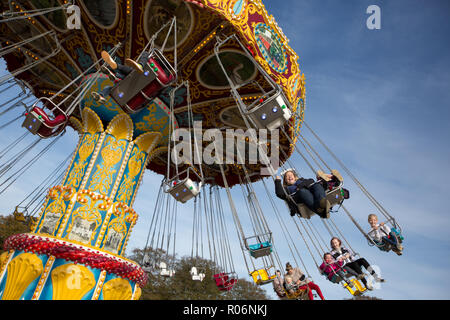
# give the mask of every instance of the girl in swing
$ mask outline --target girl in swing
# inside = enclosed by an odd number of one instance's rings
[[[355,277],[358,277],[358,274],[352,269],[348,267],[344,267],[343,261],[336,261],[333,257],[331,253],[328,252],[323,255],[323,262],[319,268],[321,272],[327,276],[328,280],[333,281],[333,277],[336,275],[340,277],[349,287],[353,288],[354,286],[352,282],[347,279],[344,272],[348,273]]]
[[[298,211],[297,205],[301,203],[305,204],[310,210],[318,214],[322,218],[329,218],[331,205],[329,201],[326,198],[324,184],[325,186],[331,181],[343,182],[343,178],[337,170],[332,170],[331,175],[326,174],[321,171],[317,171],[317,181],[310,179],[306,179],[299,177],[293,169],[288,169],[283,176],[283,183],[278,175],[275,181],[275,191],[278,198],[287,201],[290,211],[291,216],[294,216]]]

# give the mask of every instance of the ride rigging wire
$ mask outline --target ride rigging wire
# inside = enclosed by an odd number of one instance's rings
[[[344,211],[350,219],[352,222],[366,239],[371,243],[376,244],[370,238],[351,214],[343,204],[340,205]],[[305,161],[313,172],[315,172],[314,168],[299,149],[298,149],[296,145],[295,146],[295,150],[296,150],[298,154],[300,154]],[[285,128],[281,128],[281,130],[285,135],[291,144],[293,143],[292,140],[287,134],[284,129]],[[320,158],[321,160],[329,170],[331,170],[330,168],[322,158]],[[283,149],[281,147],[280,149],[284,154],[285,158],[287,154],[285,154]],[[313,159],[315,159],[311,152],[308,152]],[[308,150],[305,145],[301,142],[301,143],[307,151],[309,151]],[[320,169],[321,167],[316,160],[314,160],[318,165]],[[317,155],[317,152],[311,147],[314,151]]]
[[[148,231],[146,241],[144,248],[144,252],[141,263],[143,266],[146,252],[147,252],[149,244],[150,236],[152,230],[152,228],[154,232],[153,233],[150,247],[152,248],[153,241],[155,233],[154,229],[153,229],[153,224],[158,215],[155,213],[157,213],[160,206],[162,191],[163,184],[161,183],[156,200],[154,209]]]
[[[0,84],[2,84],[6,81],[12,78],[17,76],[19,74],[32,68],[41,63],[46,61],[52,57],[58,54],[61,50],[61,45],[59,41],[55,32],[51,31],[53,37],[56,44],[56,47],[51,53],[44,57],[34,61],[32,63],[25,65],[22,67],[14,70],[8,74],[0,78]]]
[[[42,37],[44,37],[51,34],[52,32],[50,29],[49,31],[39,34],[31,38],[27,39],[24,40],[17,43],[14,43],[5,47],[2,47],[0,51],[0,57],[4,56],[4,55],[8,54],[13,51],[22,46],[32,42]],[[0,21],[1,23],[1,19]]]
[[[72,152],[68,157],[63,160],[46,178],[42,180],[42,182],[31,191],[18,205],[18,207],[22,207],[21,205],[28,199],[32,196],[33,196],[29,202],[24,206],[22,206],[26,209],[27,209],[37,201],[40,197],[45,196],[44,191],[45,190],[49,188],[51,181],[52,183],[52,178],[61,176],[61,172],[64,173],[65,164],[70,160],[73,154]],[[34,196],[32,195],[35,194]]]
[[[298,139],[312,159],[316,164],[322,171],[324,170],[320,164],[315,158],[314,153],[327,168],[330,172],[331,169],[310,144],[301,134],[299,135],[302,139]],[[331,230],[328,224],[329,223],[333,222],[334,226],[338,232],[352,250],[354,252],[356,252],[340,230],[337,226],[332,220],[331,216],[329,219],[321,219],[325,227],[328,231],[331,237],[335,236]],[[341,203],[341,206],[354,223],[363,234],[367,238],[366,234],[364,232],[360,226],[359,226],[351,215]],[[312,151],[312,153],[308,149],[306,145],[301,141],[303,139]],[[303,158],[306,159],[298,148],[296,148],[297,152],[302,155]],[[315,172],[314,168],[310,165],[311,171]],[[283,155],[286,157],[286,154]]]
[[[266,184],[264,179],[262,179],[263,185],[266,192],[268,198],[274,211],[279,224],[282,228],[282,233],[288,245],[289,250],[297,266],[299,264],[296,258],[298,256],[300,260],[304,270],[305,270],[309,278],[311,278],[310,274],[302,258],[293,238],[282,217],[278,209]],[[294,254],[293,249],[294,248],[297,255]],[[281,267],[281,262],[280,265]]]
[[[34,217],[39,211],[44,203],[46,199],[46,196],[44,192],[42,192],[42,196],[39,201],[30,212],[28,215],[29,216]],[[53,186],[63,179],[65,171],[64,173],[64,171],[52,181],[49,184],[49,186]]]
[[[7,81],[1,85],[0,86],[0,87],[6,84],[8,84],[12,83],[10,86],[7,87],[2,89],[1,91],[0,89],[0,94],[1,94],[14,87],[17,86],[18,83],[15,81],[18,81],[14,78]],[[13,83],[11,82],[15,82]]]
[[[1,130],[7,127],[15,122],[21,118],[25,116],[26,111],[23,112],[23,113],[16,117],[12,119],[1,125],[0,126],[0,130]]]
[[[343,204],[339,206],[342,207],[344,211],[353,223],[368,241],[368,242],[376,245],[373,241],[367,234],[355,219]],[[332,170],[331,169],[328,165],[323,159],[305,138],[300,134],[301,137],[309,147],[312,151],[321,161],[327,168],[330,172]],[[349,247],[351,248],[350,242],[346,241]],[[338,229],[341,234],[343,233]],[[307,149],[305,145],[303,145],[306,149]],[[312,154],[310,156],[314,157]],[[336,228],[338,227],[335,224]],[[355,252],[353,249],[352,250]]]
[[[13,179],[8,185],[1,190],[0,191],[0,195],[4,193],[12,184],[30,168],[31,168],[34,163],[46,153],[49,149],[53,147],[58,140],[63,136],[61,135],[57,137],[57,138],[53,140],[46,146],[36,155],[24,165],[11,175],[4,181],[0,184],[0,187],[3,187],[9,180]],[[3,172],[2,177],[4,174]]]
[[[1,116],[16,108],[18,108],[20,105],[24,106],[25,111],[21,116],[20,114],[19,118],[23,116],[24,113],[25,115],[27,108],[26,103],[32,102],[31,101],[27,101],[25,104],[24,100],[28,99],[32,94],[30,93],[28,93],[27,96],[20,101],[19,101],[14,104],[13,104],[6,109],[1,112],[0,111],[0,116]]]
[[[389,213],[372,195],[361,183],[350,171],[344,164],[331,150],[315,132],[311,128],[305,121],[304,123],[305,125],[317,140],[328,152],[339,164],[366,196],[385,217],[394,227],[398,227],[401,232],[401,228],[396,222],[396,221]]]
[[[3,164],[0,167],[0,178],[8,171],[19,161],[43,139],[37,138],[22,150],[17,153],[8,160]]]
[[[23,19],[28,19],[36,16],[45,15],[52,12],[59,10],[65,10],[70,6],[72,5],[72,1],[69,1],[69,2],[63,5],[57,7],[45,8],[31,10],[21,11],[17,12],[13,11],[13,6],[10,1],[10,4],[9,2],[10,7],[10,11],[6,11],[2,13],[0,13],[0,18],[6,17],[5,18],[0,20],[0,23],[8,22]]]
[[[22,97],[22,96],[26,95],[26,92],[22,92],[20,93],[16,96],[13,97],[7,101],[2,103],[0,106],[0,108],[4,108],[5,107],[12,102],[17,99]],[[27,99],[30,95],[29,93],[28,96],[25,98],[23,99]],[[3,113],[7,113],[3,111],[0,115],[5,114]]]
[[[222,205],[222,203],[218,186],[213,186],[212,188],[215,192],[216,208],[216,212],[211,216],[213,217],[217,216],[219,229],[222,234],[220,239],[223,239],[224,244],[222,247],[223,254],[223,258],[225,261],[225,266],[228,266],[227,270],[230,270],[230,273],[235,273],[235,269],[234,264],[233,257],[231,253],[231,248],[230,244],[227,230],[224,215],[224,211]]]
[[[249,129],[251,128],[244,110],[244,106],[242,106],[242,102],[239,98],[239,94],[234,86],[234,84],[228,75],[224,67],[218,57],[219,65],[221,66],[222,70],[226,77],[231,87],[231,91],[236,101],[239,108],[238,109],[247,128]],[[271,164],[268,160],[266,155],[265,162],[270,165],[270,169],[272,169],[271,177],[274,181],[274,176],[276,173]],[[300,153],[303,158],[313,171],[314,171],[313,167],[305,157]],[[317,266],[317,263],[313,255],[312,254],[306,241],[305,240],[305,244],[306,244]],[[218,43],[215,47],[216,56],[218,56]],[[252,131],[251,131],[253,140],[257,141]],[[302,236],[304,238],[297,224],[297,228]],[[296,145],[291,141],[292,145],[297,149]],[[224,178],[224,173],[221,167],[222,175]],[[265,155],[264,151],[259,154]],[[261,147],[258,143],[258,148],[261,149]],[[290,137],[285,133],[285,134],[290,140]],[[217,37],[219,44],[220,39]],[[229,200],[231,197],[229,194]],[[282,128],[283,132],[285,130]],[[234,207],[234,205],[231,206]],[[233,214],[234,216],[234,211]]]
[[[17,145],[31,132],[27,131],[22,134],[22,135],[12,142],[2,150],[0,152],[0,159],[1,159],[7,154]]]
[[[72,113],[78,105],[81,109],[80,102],[84,98],[86,93],[99,78],[101,70],[100,67],[94,74],[92,78],[88,79],[84,84],[79,86],[62,100],[62,101],[57,104],[59,105],[63,104],[66,100],[70,98],[74,95],[76,91],[82,89],[78,95],[76,96],[68,107],[65,113],[68,115],[72,114]],[[99,59],[87,69],[55,94],[48,100],[51,100],[55,97],[62,93],[68,88],[81,78],[86,75],[88,71],[101,62],[102,59]],[[121,43],[117,43],[108,53],[110,56],[114,56],[119,48],[121,47]],[[102,66],[106,66],[106,62],[103,62]]]
[[[212,195],[210,198],[211,218],[212,224],[216,227],[216,231],[218,235],[218,239],[223,239],[223,237],[227,235],[224,231],[223,226],[224,226],[221,222],[220,217],[221,219],[221,212],[218,208],[217,203],[218,199],[215,193],[215,188],[211,186]],[[219,246],[218,251],[218,257],[222,259],[221,263],[227,270],[228,264],[227,265],[228,258],[228,248],[225,240],[225,245]]]
[[[193,259],[194,258],[194,246],[196,255],[195,256],[197,257],[199,256],[198,251],[198,239],[199,227],[198,225],[199,221],[198,214],[199,206],[197,202],[199,198],[195,197],[194,200],[194,204],[193,221],[192,228],[191,249],[191,259]]]

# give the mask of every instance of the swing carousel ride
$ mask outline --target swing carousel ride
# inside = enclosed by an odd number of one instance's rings
[[[267,129],[280,131],[278,157],[281,167],[286,169],[292,155],[297,151],[312,170],[331,170],[303,136],[300,128],[306,127],[342,166],[347,175],[356,183],[401,238],[400,228],[394,219],[360,183],[304,121],[305,97],[305,81],[298,64],[298,58],[281,29],[259,0],[101,0],[97,1],[19,0],[0,0],[0,56],[5,62],[8,73],[0,77],[0,117],[0,130],[12,125],[22,125],[23,134],[16,137],[0,152],[1,194],[26,171],[26,165],[16,171],[20,159],[41,143],[49,143],[29,161],[37,162],[70,127],[78,133],[79,141],[73,153],[51,172],[14,210],[15,218],[33,222],[31,233],[13,235],[5,241],[0,261],[0,299],[48,300],[67,299],[83,300],[138,299],[147,281],[146,269],[151,264],[147,255],[138,263],[125,258],[124,253],[138,215],[132,208],[146,168],[162,176],[145,248],[170,250],[159,237],[160,230],[167,231],[166,238],[176,235],[176,209],[187,202],[194,203],[192,237],[197,244],[205,237],[214,244],[210,256],[217,266],[213,278],[220,291],[230,291],[238,280],[230,247],[225,220],[233,219],[249,276],[258,286],[270,283],[275,279],[275,270],[283,267],[274,245],[272,232],[253,186],[255,182],[262,183],[279,225],[285,225],[282,216],[264,179],[275,179],[275,174],[265,176],[260,173],[267,163],[177,162],[169,158],[175,146],[173,135],[175,128],[194,132],[184,143],[205,148],[209,145],[196,139],[194,124],[201,123],[200,139],[208,129]],[[332,219],[321,219],[299,204],[299,213],[292,218],[306,244],[311,219],[320,219],[332,235],[343,235]],[[345,192],[341,184],[326,190],[329,202],[343,210],[371,245],[388,250],[384,245],[371,240],[343,204]],[[137,61],[146,54],[141,70],[134,70],[121,78],[116,78],[101,55],[106,51],[119,65],[130,59]],[[270,133],[263,147],[252,133],[238,138],[248,147],[256,144],[260,155],[271,146]],[[174,276],[169,260],[161,256],[155,264],[161,277]],[[233,186],[241,188],[247,207],[238,209],[230,191]],[[355,295],[366,291],[356,279],[351,279],[356,286],[345,285],[341,278],[333,277]],[[317,266],[322,254],[310,236],[308,249]],[[192,281],[203,281],[206,275],[194,265],[191,270]],[[294,244],[291,250],[293,262],[300,259],[308,278],[312,278]],[[93,97],[109,87],[109,93],[102,102]],[[308,297],[300,290],[287,298],[303,299]],[[315,168],[300,150],[302,145],[315,162]],[[34,139],[20,151],[13,149],[27,139]],[[283,235],[289,243],[297,242],[287,230]],[[242,224],[245,211],[250,219],[250,226]],[[69,28],[72,19],[79,19],[79,27]],[[242,157],[237,148],[232,155],[236,161]],[[230,210],[225,210],[222,198],[227,198]],[[21,90],[17,96],[10,95],[12,89]]]

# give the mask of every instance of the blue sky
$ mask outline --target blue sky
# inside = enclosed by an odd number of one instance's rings
[[[450,264],[448,182],[450,178],[449,162],[450,112],[450,46],[448,41],[450,28],[448,17],[450,6],[449,1],[426,1],[304,0],[281,1],[267,0],[263,1],[269,13],[273,15],[299,56],[300,67],[306,78],[306,103],[305,120],[319,135],[369,191],[401,224],[406,238],[404,255],[399,257],[392,253],[386,254],[369,245],[342,210],[333,218],[353,248],[371,263],[378,266],[387,282],[369,294],[385,299],[450,299],[448,289],[450,282],[447,269]],[[8,213],[62,160],[74,149],[77,139],[76,135],[70,128],[67,133],[46,156],[4,194],[0,195],[0,213]],[[140,216],[127,249],[144,246],[161,177],[147,171],[134,207]],[[275,199],[313,279],[321,287],[326,299],[340,299],[350,297],[346,290],[325,280],[315,269],[313,261],[281,201]],[[367,229],[367,214],[377,212],[352,181],[344,174],[345,184],[352,194],[346,206],[358,222]],[[283,263],[287,261],[293,262],[272,209],[260,184],[256,184],[255,188],[273,232],[275,245]],[[181,255],[190,254],[191,244],[192,204],[188,204],[179,209],[177,233],[177,252]],[[240,277],[247,277],[228,206],[224,204],[230,219],[229,230],[234,254],[234,263]],[[373,3],[381,7],[381,30],[366,29],[366,8]],[[19,122],[0,131],[2,148],[23,132]],[[305,177],[313,175],[307,166],[295,153],[292,159]],[[315,144],[316,148],[332,167],[340,169],[321,147]],[[318,219],[313,221],[327,243],[329,236]],[[237,189],[232,189],[238,208],[244,207],[243,201]],[[242,219],[245,230],[251,229],[243,214]],[[311,135],[305,128],[304,136],[314,143]],[[4,75],[4,63],[0,62],[0,72]],[[3,116],[0,125],[13,114]],[[266,289],[273,297],[271,284]],[[40,143],[41,149],[48,141]]]

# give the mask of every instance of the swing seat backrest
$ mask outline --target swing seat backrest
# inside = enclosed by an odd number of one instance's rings
[[[259,100],[257,105],[248,111],[248,116],[251,118],[258,129],[267,129],[271,130],[276,129],[283,125],[285,122],[291,118],[292,114],[291,110],[289,108],[289,103],[285,99],[283,95],[280,90],[276,90],[274,94],[266,98],[267,99],[262,98]]]
[[[341,185],[335,187],[331,190],[327,190],[326,193],[326,197],[329,202],[330,202],[331,206],[333,206],[341,203],[344,199],[344,192],[342,188],[342,182]]]
[[[198,274],[197,268],[195,266],[191,268],[190,272],[191,276],[197,276]]]
[[[299,213],[301,217],[305,219],[310,219],[313,215],[317,214],[316,213],[312,211],[305,205],[301,203],[299,204],[297,204],[298,210]]]
[[[190,273],[192,277],[192,280],[201,281],[205,278],[205,274],[203,273],[199,273],[196,267],[195,266],[191,268]]]
[[[254,271],[250,274],[252,277],[254,282],[258,285],[262,285],[267,284],[271,282],[275,279],[276,275],[272,275],[271,277],[266,269],[260,269]]]
[[[215,274],[213,277],[215,281],[217,286],[220,287],[220,286],[224,286],[225,282],[228,281],[229,278],[227,274],[223,273],[218,273],[220,274]]]
[[[65,123],[67,123],[67,116],[64,114],[59,114],[54,117],[50,117],[43,109],[35,105],[26,115],[25,119],[22,125],[33,134],[36,134],[43,138],[47,138],[55,135],[61,131],[64,127]]]
[[[171,187],[168,191],[176,200],[185,203],[189,200],[197,196],[200,191],[199,187],[198,187],[191,179],[187,178]]]
[[[250,255],[255,258],[259,258],[260,257],[269,255],[272,251],[272,246],[271,242],[267,241],[265,242],[263,242],[255,244],[249,245],[249,247]]]
[[[41,117],[43,124],[49,128],[54,128],[64,123],[67,119],[66,115],[60,114],[58,115],[53,118],[54,119],[50,118],[44,110],[36,106],[31,110],[31,112],[36,114]]]
[[[219,274],[215,274],[213,277],[216,283],[216,285],[220,291],[227,291],[231,290],[234,285],[237,281],[238,280],[233,277],[231,279],[228,274],[224,273],[217,273]]]
[[[309,287],[305,286],[305,287],[298,288],[293,294],[290,294],[285,288],[284,290],[287,298],[292,300],[293,299],[305,300],[309,300],[308,291],[310,290]]]
[[[341,204],[344,199],[345,191],[344,193],[342,186],[342,182],[341,184],[335,187],[331,190],[326,190],[326,197],[332,206],[339,204]],[[298,204],[297,203],[298,211],[299,213],[302,218],[309,219],[314,215],[317,214],[311,210],[305,205],[302,203]]]
[[[391,231],[396,237],[397,235],[397,238],[400,242],[404,240],[404,238],[401,234],[399,230],[393,227],[392,226]]]
[[[110,94],[114,101],[127,113],[134,113],[139,111],[144,108],[146,104],[156,97],[161,91],[164,88],[172,83],[176,80],[176,75],[172,68],[169,73],[166,71],[170,65],[166,62],[161,62],[165,59],[163,55],[159,53],[157,54],[155,49],[154,53],[143,67],[144,72],[142,73],[134,70],[122,80],[117,83],[112,89]]]
[[[161,270],[160,273],[161,276],[172,277],[175,273],[175,271],[174,270],[170,270],[167,268],[167,264],[164,262],[160,262],[160,264],[159,266]]]

